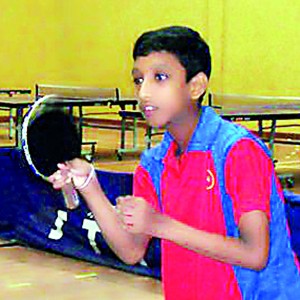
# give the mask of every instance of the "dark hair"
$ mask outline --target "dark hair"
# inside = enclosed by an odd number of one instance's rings
[[[208,79],[210,77],[211,69],[211,60],[209,47],[205,41],[201,37],[199,33],[187,27],[181,26],[171,26],[152,31],[145,32],[139,37],[134,46],[133,55],[133,59],[135,60],[140,56],[146,56],[153,52],[161,52],[165,51],[174,54],[186,71],[186,81],[189,82],[194,76],[200,72],[205,73]]]

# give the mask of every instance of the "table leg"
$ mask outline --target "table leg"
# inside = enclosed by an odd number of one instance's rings
[[[125,142],[126,126],[126,117],[122,116],[121,125],[121,136],[120,147],[122,150],[125,149]]]
[[[82,148],[83,136],[83,125],[82,127],[83,121],[83,111],[82,106],[79,106],[79,116],[78,125],[79,137],[81,146]]]
[[[24,108],[21,107],[17,108],[16,121],[16,127],[15,142],[16,148],[21,149],[22,147],[22,123],[23,113],[23,109]]]
[[[133,120],[133,149],[136,149],[137,147],[137,138],[138,134],[137,121],[137,117],[134,117]]]
[[[271,127],[269,143],[269,146],[271,154],[271,158],[274,159],[274,147],[275,141],[276,125],[276,120],[272,120]]]
[[[262,137],[263,131],[263,122],[264,121],[260,120],[258,122],[258,134],[261,138]]]
[[[147,149],[150,149],[151,147],[152,129],[153,128],[149,125],[147,125],[146,132],[146,145]]]
[[[13,110],[12,107],[9,111],[9,139],[12,139],[13,137],[13,129],[14,123],[13,114]]]

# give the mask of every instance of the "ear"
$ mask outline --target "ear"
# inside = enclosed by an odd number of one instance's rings
[[[191,97],[193,100],[197,100],[199,99],[201,95],[203,95],[207,88],[208,84],[208,80],[207,76],[202,72],[200,72],[192,78],[189,82],[189,88]]]

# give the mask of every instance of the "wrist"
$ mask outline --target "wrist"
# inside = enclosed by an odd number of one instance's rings
[[[84,181],[78,185],[74,185],[75,189],[79,191],[80,192],[87,188],[90,184],[93,179],[94,178],[96,177],[96,173],[93,165],[90,165],[90,171],[87,175]]]
[[[151,224],[152,222],[149,234],[154,237],[159,238],[166,238],[166,233],[169,229],[170,228],[172,219],[169,217],[159,212],[155,212]]]

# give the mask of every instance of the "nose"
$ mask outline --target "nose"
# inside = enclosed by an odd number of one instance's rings
[[[144,80],[141,84],[138,90],[137,91],[137,95],[141,102],[144,102],[150,99],[151,97],[151,84],[148,80],[144,79]]]

